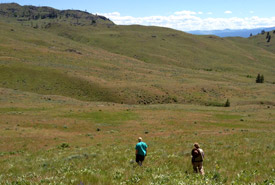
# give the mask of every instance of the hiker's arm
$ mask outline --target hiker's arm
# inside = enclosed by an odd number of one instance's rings
[[[138,154],[138,150],[136,148],[136,156]]]
[[[146,149],[146,155],[147,157],[148,150],[146,147],[145,151]]]

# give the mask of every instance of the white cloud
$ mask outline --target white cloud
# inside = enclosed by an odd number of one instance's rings
[[[228,11],[223,12],[226,14],[232,14],[232,11],[226,10]]]
[[[271,27],[275,26],[275,16],[267,18],[262,18],[255,16],[244,18],[233,17],[229,18],[210,18],[212,17],[205,18],[201,18],[198,13],[190,11],[180,11],[168,16],[153,16],[143,17],[123,16],[118,12],[109,13],[103,14],[98,15],[103,15],[107,17],[112,20],[115,24],[122,25],[128,25],[135,24],[151,26],[156,26],[167,27],[175,29],[184,31],[197,30],[205,30],[240,29],[250,29],[260,27]]]
[[[119,17],[120,15],[120,13],[118,12],[114,12],[110,13],[105,13],[104,16],[109,17]],[[100,13],[96,13],[99,14],[100,16]]]
[[[211,12],[207,12],[208,15],[212,15],[214,13]]]
[[[184,11],[186,10],[182,11],[176,12],[173,14],[178,15],[194,15],[198,13],[191,11]]]
[[[202,12],[198,12],[199,15],[200,13],[200,15],[204,13]]]

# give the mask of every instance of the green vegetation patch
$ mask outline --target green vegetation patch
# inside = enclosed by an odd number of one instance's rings
[[[26,39],[23,41],[30,43],[41,46],[49,47],[53,46],[48,43],[42,40],[36,39]]]
[[[109,112],[100,111],[96,112],[91,112],[75,114],[66,115],[65,117],[72,118],[74,118],[86,120],[96,123],[101,124],[108,124],[106,125],[113,124],[117,124],[132,120],[136,120],[138,119],[138,115],[136,113],[127,111],[113,112]]]
[[[247,125],[238,123],[230,123],[218,122],[212,123],[214,122],[209,123],[211,122],[202,122],[199,124],[207,125],[210,129],[210,125],[211,126],[215,128],[218,127],[227,128],[225,129],[232,128],[248,128]]]
[[[12,107],[6,107],[4,108],[0,108],[0,113],[4,113],[17,112],[31,112],[29,111],[33,112],[37,111],[46,110],[43,108],[28,108]]]
[[[243,117],[241,115],[237,115],[225,114],[216,114],[215,117],[219,119],[228,120],[236,119],[240,119]]]
[[[53,95],[57,95],[66,96],[82,100],[95,101],[109,101],[113,102],[118,101],[118,98],[106,88],[104,88],[97,84],[90,82],[84,80],[79,78],[73,77],[57,71],[51,69],[41,68],[36,68],[34,67],[30,68],[23,66],[0,66],[0,87],[16,89],[24,91],[32,92],[40,94]]]

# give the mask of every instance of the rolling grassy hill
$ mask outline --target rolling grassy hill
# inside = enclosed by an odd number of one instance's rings
[[[118,26],[113,24],[106,18],[101,18],[101,23],[89,24],[80,23],[88,18],[82,17],[75,19],[74,13],[81,13],[92,19],[97,16],[89,15],[84,12],[75,11],[71,17],[66,17],[64,11],[60,11],[47,7],[36,8],[31,6],[22,7],[16,4],[1,4],[1,59],[2,68],[9,66],[9,74],[1,73],[1,75],[9,75],[13,78],[6,78],[0,85],[6,88],[12,88],[44,94],[57,94],[85,100],[108,101],[120,103],[141,104],[169,103],[176,102],[221,105],[228,98],[243,98],[242,95],[253,96],[253,89],[259,87],[254,83],[257,73],[264,74],[267,83],[261,86],[268,89],[274,81],[274,39],[269,43],[265,42],[264,35],[256,36],[248,39],[238,38],[221,38],[214,36],[196,36],[166,28],[138,26]],[[44,70],[45,76],[51,76],[48,72],[53,69],[60,73],[64,81],[70,82],[70,79],[86,81],[87,85],[77,87],[73,84],[64,83],[64,87],[56,89],[54,80],[43,85],[43,79],[36,82],[28,81],[29,85],[25,85],[16,75],[17,65],[33,68],[37,73],[25,70],[20,71],[26,75],[37,74]],[[53,85],[52,91],[45,90]],[[47,16],[38,18],[42,13]],[[38,74],[35,79],[42,78]],[[53,11],[55,16],[49,16]],[[80,24],[74,24],[77,19]],[[23,21],[17,17],[24,17]]]
[[[1,17],[10,17],[14,18],[19,22],[43,20],[42,22],[46,25],[46,22],[44,22],[43,21],[52,20],[57,20],[62,21],[68,23],[72,25],[96,25],[101,24],[110,25],[114,25],[114,23],[104,16],[94,15],[87,12],[76,10],[63,10],[61,11],[50,7],[46,7],[24,6],[20,6],[19,4],[13,3],[3,3],[0,7],[0,13]],[[33,25],[32,23],[32,27],[37,28],[38,25]]]
[[[247,184],[251,183],[274,184],[274,119],[275,91],[274,84],[275,50],[273,34],[270,43],[266,42],[265,35],[259,35],[248,38],[221,38],[214,36],[196,36],[170,29],[157,27],[115,25],[107,18],[78,11],[69,10],[61,11],[46,7],[20,6],[16,4],[0,4],[0,165],[0,184],[174,184]],[[206,173],[205,177],[193,175],[190,161],[190,151],[195,141],[200,143],[206,154],[204,165]],[[142,168],[136,167],[134,160],[134,146],[138,136],[142,136],[149,146],[149,153]],[[255,84],[257,73],[264,75],[265,83]],[[229,97],[232,107],[222,107]]]
[[[92,25],[76,24],[74,18],[58,17],[49,17],[18,21],[18,17],[14,17],[8,13],[1,13],[1,53],[0,53],[2,68],[9,66],[9,71],[15,71],[9,75],[15,75],[19,65],[34,70],[42,71],[46,74],[53,69],[59,73],[66,82],[73,78],[77,80],[86,81],[89,87],[83,86],[83,89],[72,84],[64,83],[70,88],[62,87],[58,89],[46,90],[49,86],[56,86],[54,81],[48,83],[46,88],[42,78],[40,83],[29,81],[29,85],[25,85],[21,80],[14,76],[0,83],[1,87],[19,89],[31,92],[62,95],[84,100],[107,101],[132,104],[181,103],[194,103],[212,105],[221,105],[228,98],[236,99],[243,98],[243,94],[252,97],[255,89],[268,88],[273,87],[274,77],[274,62],[275,58],[273,38],[270,43],[266,43],[263,35],[253,37],[248,39],[238,38],[221,38],[213,36],[196,36],[166,28],[138,26],[119,26],[111,24],[107,17],[100,22]],[[259,87],[254,83],[257,73],[264,74],[267,83]],[[28,70],[21,70],[28,76],[33,73]],[[55,9],[57,16],[65,14]],[[5,8],[7,4],[1,4],[1,11]],[[54,11],[50,8],[42,8],[45,14],[45,10]],[[34,8],[24,6],[25,10]],[[93,92],[86,89],[94,89]],[[95,93],[103,91],[107,93]],[[79,23],[83,19],[79,18]],[[5,11],[9,12],[7,7]],[[34,15],[38,14],[37,10]],[[40,78],[39,74],[36,79]],[[4,73],[0,75],[8,75]]]

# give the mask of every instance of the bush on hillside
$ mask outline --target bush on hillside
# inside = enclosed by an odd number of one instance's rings
[[[267,39],[267,42],[270,42],[271,38],[271,35],[269,35]]]
[[[262,74],[261,76],[260,80],[261,78],[261,83],[264,83],[264,76]]]
[[[264,75],[258,74],[256,78],[256,83],[264,83]]]
[[[267,32],[266,39],[268,39],[270,34],[268,33],[270,32]]]
[[[68,143],[63,143],[59,146],[57,147],[61,149],[68,148],[70,147]]]
[[[225,103],[224,107],[230,107],[230,102],[228,98],[227,101]]]

